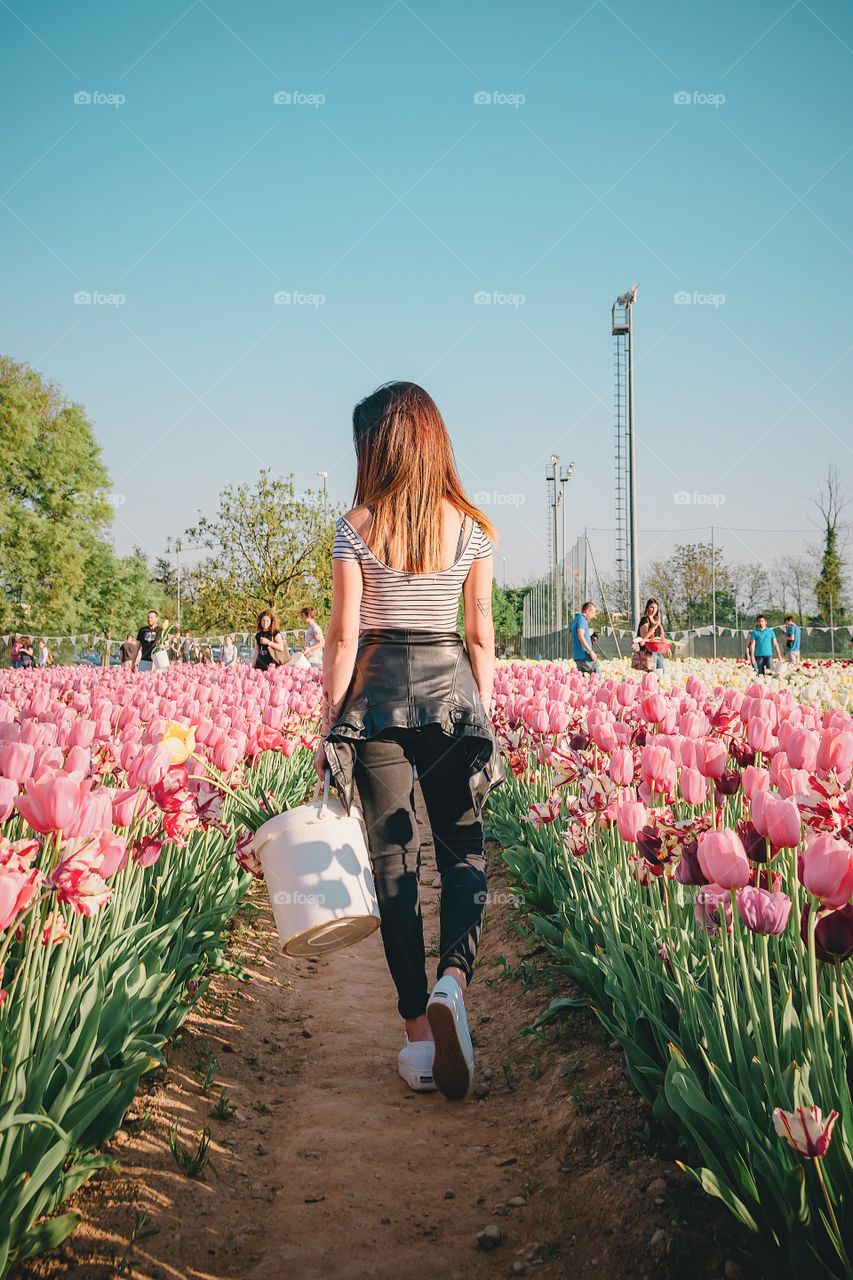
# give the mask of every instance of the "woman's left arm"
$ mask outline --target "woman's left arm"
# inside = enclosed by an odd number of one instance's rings
[[[279,630],[267,643],[267,648],[276,650],[278,652],[282,652],[286,651],[286,645],[283,635]]]

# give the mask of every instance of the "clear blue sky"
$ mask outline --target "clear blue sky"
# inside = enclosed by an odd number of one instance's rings
[[[120,550],[139,542],[153,554],[211,507],[225,482],[252,479],[263,464],[308,486],[326,468],[332,497],[344,504],[352,491],[350,406],[380,380],[422,380],[443,409],[469,491],[510,497],[495,506],[510,582],[537,571],[544,561],[544,462],[552,450],[575,463],[569,530],[613,525],[611,301],[634,281],[641,283],[636,309],[640,527],[668,531],[710,523],[707,506],[673,503],[674,492],[724,495],[712,518],[720,525],[807,529],[809,497],[832,460],[851,485],[850,385],[853,372],[853,134],[853,10],[841,0],[652,1],[332,0],[310,5],[283,0],[150,0],[145,4],[1,1],[2,103],[6,116],[0,225],[5,258],[0,350],[34,364],[89,409],[119,496],[115,537]],[[77,292],[125,296],[123,305],[74,303]],[[124,95],[124,102],[74,102],[78,95]],[[276,292],[325,299],[275,304]],[[475,304],[477,292],[525,299]]]

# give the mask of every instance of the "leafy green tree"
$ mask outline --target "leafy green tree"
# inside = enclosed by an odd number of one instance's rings
[[[331,560],[335,515],[318,491],[297,492],[293,477],[274,477],[269,470],[262,470],[256,483],[228,486],[220,496],[218,513],[212,518],[202,517],[187,535],[211,552],[190,574],[190,615],[195,626],[239,630],[264,608],[273,610],[284,628],[298,625],[298,610],[308,603],[314,606],[321,621],[327,617],[331,596]]]
[[[826,481],[815,503],[821,516],[823,540],[823,549],[820,562],[820,571],[814,589],[820,619],[826,622],[837,621],[843,613],[844,573],[839,548],[839,534],[843,527],[841,518],[847,502],[842,490],[838,469],[830,465]]]
[[[4,629],[34,625],[55,630],[77,623],[77,597],[84,588],[86,562],[110,524],[112,511],[106,492],[110,481],[92,430],[82,407],[66,400],[58,387],[46,381],[37,371],[8,357],[0,357],[0,624]]]
[[[677,545],[670,556],[651,565],[647,577],[647,585],[650,594],[658,599],[670,628],[682,629],[710,623],[712,615],[712,593],[716,589],[718,606],[718,624],[723,622],[719,609],[720,601],[732,601],[735,589],[732,573],[725,563],[722,550],[705,543]]]
[[[78,603],[78,615],[85,628],[113,640],[123,640],[129,632],[135,633],[145,620],[148,611],[153,608],[163,615],[166,605],[166,598],[161,586],[156,583],[142,553],[138,549],[130,556],[118,558],[109,544],[100,541],[95,547],[85,565],[85,584]]]

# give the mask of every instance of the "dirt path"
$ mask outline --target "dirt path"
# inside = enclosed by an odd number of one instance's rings
[[[531,1273],[628,1279],[722,1277],[734,1235],[727,1219],[674,1168],[671,1154],[649,1135],[649,1114],[623,1076],[622,1059],[589,1012],[579,1009],[535,1034],[519,1035],[547,1005],[555,986],[521,932],[505,877],[494,871],[478,976],[468,1001],[477,1055],[476,1096],[459,1105],[411,1092],[395,1073],[401,1030],[379,936],[318,962],[287,962],[278,955],[268,909],[250,910],[235,930],[234,948],[256,979],[250,987],[218,976],[183,1031],[167,1072],[137,1098],[112,1149],[121,1171],[99,1177],[74,1198],[83,1225],[58,1254],[21,1269],[21,1277],[71,1276],[91,1280],[124,1273],[147,1279],[244,1280],[389,1280],[404,1275],[452,1280]],[[178,1171],[168,1143],[175,1122],[185,1148],[195,1147],[197,1131],[210,1126],[212,1163],[195,1180]],[[427,850],[424,893],[427,939],[437,933],[435,873]],[[486,1252],[476,1238],[485,1227],[499,1228],[500,1243]]]

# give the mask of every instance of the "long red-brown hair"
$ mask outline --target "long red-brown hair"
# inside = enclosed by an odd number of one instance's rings
[[[443,500],[478,522],[487,536],[495,542],[497,534],[492,522],[470,501],[459,479],[449,435],[436,403],[422,387],[410,382],[392,382],[382,386],[354,407],[353,428],[357,465],[354,504],[370,507],[373,519],[366,541],[376,555],[406,572],[434,572],[442,567]]]

